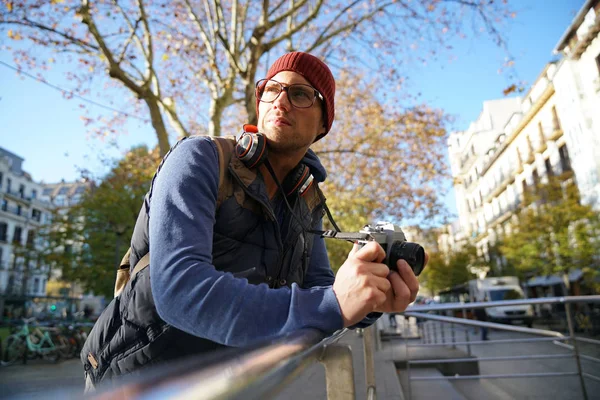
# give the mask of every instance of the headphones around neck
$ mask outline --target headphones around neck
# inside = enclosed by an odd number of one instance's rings
[[[265,136],[259,132],[257,127],[249,124],[245,124],[241,135],[237,141],[235,148],[235,153],[237,157],[246,167],[250,169],[258,167],[266,162],[268,164],[267,155],[267,140]],[[314,178],[310,171],[309,167],[303,163],[299,163],[286,177],[281,185],[286,197],[292,196],[295,192],[300,196],[304,195],[313,183]],[[266,166],[271,171],[270,165]]]

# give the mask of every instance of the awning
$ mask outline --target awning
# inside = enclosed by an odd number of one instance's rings
[[[541,286],[551,286],[563,283],[563,278],[559,275],[551,275],[547,276],[540,276],[534,277],[530,279],[526,282],[524,286],[530,287]],[[583,275],[583,270],[577,269],[572,271],[568,274],[570,282],[575,282],[581,279]]]

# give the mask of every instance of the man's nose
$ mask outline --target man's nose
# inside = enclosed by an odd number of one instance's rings
[[[278,97],[277,97],[273,103],[273,105],[277,108],[284,109],[282,110],[288,111],[292,108],[291,103],[289,99],[288,94],[286,90],[282,90]]]

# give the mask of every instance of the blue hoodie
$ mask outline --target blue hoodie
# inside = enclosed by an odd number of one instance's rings
[[[271,290],[266,284],[252,285],[244,279],[216,270],[212,263],[212,242],[219,177],[219,167],[217,151],[214,143],[206,137],[192,137],[179,144],[166,159],[154,183],[150,206],[149,233],[152,292],[159,316],[168,323],[191,334],[228,346],[247,346],[257,341],[269,339],[303,328],[315,328],[328,333],[344,328],[339,305],[332,288],[334,277],[330,267],[323,237],[315,237],[310,263],[303,287],[295,285]],[[303,161],[309,166],[316,181],[323,182],[327,173],[314,153],[309,151]],[[358,326],[370,325],[379,315],[372,314]]]

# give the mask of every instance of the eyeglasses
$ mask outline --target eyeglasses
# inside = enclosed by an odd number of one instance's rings
[[[289,100],[292,105],[297,108],[310,108],[317,97],[323,101],[323,97],[316,89],[309,85],[303,84],[292,84],[288,86],[283,86],[283,84],[274,80],[262,79],[257,82],[256,85],[255,95],[261,102],[272,103],[278,98],[282,91],[286,91]]]

